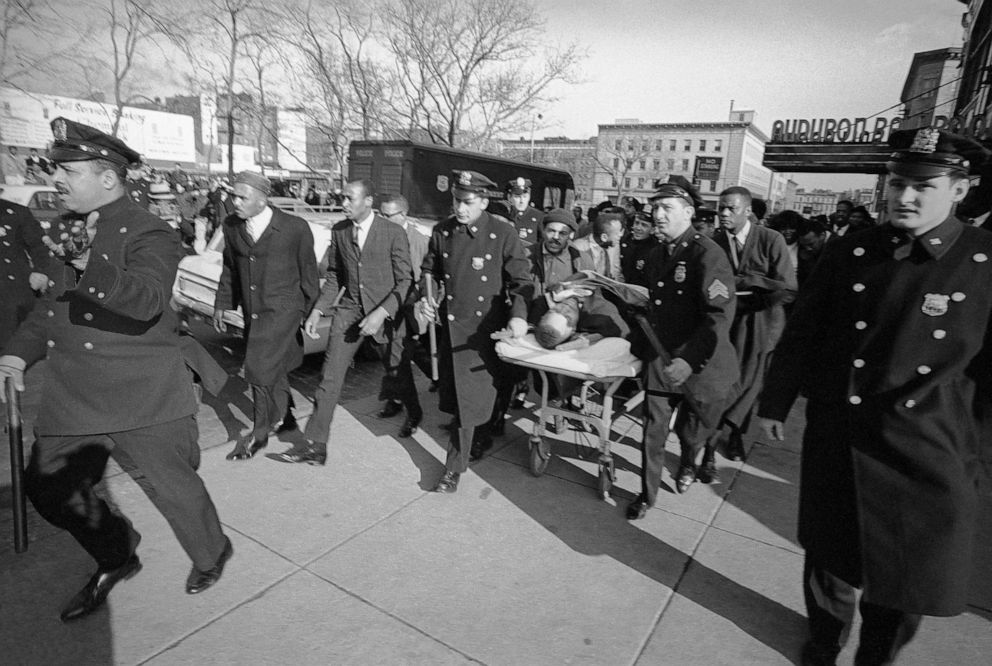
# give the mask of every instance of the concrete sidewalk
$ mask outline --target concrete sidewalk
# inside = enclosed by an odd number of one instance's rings
[[[396,438],[401,419],[378,420],[374,363],[357,365],[332,430],[329,461],[325,468],[280,464],[261,455],[243,464],[224,461],[232,437],[247,426],[250,404],[237,377],[220,398],[209,398],[200,411],[202,472],[236,551],[220,583],[203,595],[187,596],[182,589],[190,565],[165,523],[133,481],[114,466],[108,469],[107,491],[142,534],[142,573],[114,589],[106,608],[71,626],[59,623],[57,610],[91,575],[94,565],[73,540],[31,514],[31,546],[26,554],[13,554],[8,486],[0,494],[0,662],[6,664],[567,664],[796,664],[805,629],[800,578],[803,556],[795,541],[800,413],[793,413],[790,436],[783,445],[752,444],[747,465],[720,460],[722,485],[694,485],[686,495],[674,495],[672,479],[666,476],[658,505],[643,521],[628,523],[622,509],[639,487],[639,427],[632,419],[620,419],[615,429],[618,486],[610,503],[596,497],[596,467],[586,435],[572,431],[553,447],[556,455],[543,478],[532,477],[527,468],[527,437],[533,416],[524,410],[491,455],[473,466],[453,497],[427,492],[442,471],[444,436],[434,394],[422,391],[427,423],[411,440]],[[986,556],[970,612],[955,618],[928,618],[900,664],[987,664],[992,654],[992,585]],[[320,360],[311,358],[294,379],[299,415],[306,416]],[[29,420],[37,404],[38,371],[31,371],[24,409]],[[268,453],[288,447],[299,433],[270,443]],[[677,468],[676,449],[669,446],[668,470]],[[992,553],[992,541],[986,533],[981,552]],[[849,665],[853,645],[841,657]]]

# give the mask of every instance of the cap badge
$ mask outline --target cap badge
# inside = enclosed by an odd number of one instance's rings
[[[644,259],[638,259],[635,263],[635,269],[639,271],[644,269]]]
[[[519,176],[516,180],[516,184],[517,188],[523,189],[526,187],[525,183],[525,179]]]
[[[64,119],[56,119],[53,123],[53,133],[56,141],[63,142],[67,140],[67,126]]]
[[[674,281],[677,283],[681,283],[685,281],[686,277],[686,268],[685,264],[680,262],[678,266],[675,268],[674,275]]]
[[[483,257],[472,257],[472,268],[475,270],[482,270],[484,266],[484,261]]]
[[[524,228],[522,228],[518,230],[518,234],[521,239],[526,239],[528,235],[528,230]]]
[[[459,184],[463,186],[470,186],[472,182],[472,177],[470,172],[466,171],[461,171],[459,174]]]
[[[449,188],[449,183],[448,176],[444,175],[438,175],[436,181],[436,189],[441,192],[446,192]]]
[[[932,153],[936,151],[937,144],[939,140],[940,134],[939,130],[931,128],[920,128],[916,134],[913,143],[909,149],[910,152],[923,153]]]
[[[946,314],[948,310],[948,304],[950,300],[950,295],[934,294],[929,293],[924,295],[924,301],[921,309],[923,313],[929,316],[940,316]]]

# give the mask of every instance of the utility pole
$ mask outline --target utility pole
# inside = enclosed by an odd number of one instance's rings
[[[543,119],[543,115],[539,113],[536,116],[532,117],[532,125],[530,139],[530,162],[534,164],[535,146],[535,129],[537,120]]]

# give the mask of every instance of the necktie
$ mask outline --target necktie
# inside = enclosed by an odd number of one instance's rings
[[[257,242],[258,236],[257,224],[254,219],[251,217],[246,220],[246,227],[247,231],[253,242]]]
[[[907,234],[900,234],[898,238],[898,244],[894,247],[893,254],[893,258],[901,261],[909,258],[913,252],[914,244],[913,238]]]
[[[738,262],[743,251],[743,244],[738,236],[734,236],[734,241],[735,247],[738,257]]]
[[[353,241],[356,247],[361,250],[360,226],[354,223],[353,228]]]
[[[606,277],[613,278],[611,263],[609,253],[609,249],[603,246],[602,250],[603,254],[604,274]]]

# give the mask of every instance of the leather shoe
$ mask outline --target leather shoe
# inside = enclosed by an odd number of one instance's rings
[[[428,390],[429,392],[434,393],[438,391],[438,382],[434,381],[431,381],[429,385]]]
[[[403,409],[403,405],[401,402],[390,400],[386,404],[376,415],[380,418],[391,418],[400,413]]]
[[[286,451],[270,455],[271,459],[287,463],[304,463],[316,466],[324,466],[326,463],[326,446],[321,446],[308,441],[308,445],[302,448],[298,448],[294,447]]]
[[[678,472],[676,480],[676,489],[679,494],[685,493],[688,489],[696,480],[696,471],[694,466],[688,465],[681,465]]]
[[[626,518],[629,520],[637,520],[642,519],[646,516],[647,512],[651,507],[641,495],[638,498],[629,504],[626,510]]]
[[[267,446],[267,441],[260,441],[254,440],[252,435],[247,435],[238,441],[233,450],[226,456],[226,460],[246,460],[251,458],[260,450]]]
[[[803,645],[801,656],[801,662],[802,666],[836,666],[836,658],[840,651],[837,647],[832,648],[819,645],[810,640]]]
[[[704,458],[696,473],[696,478],[703,484],[719,483],[720,479],[718,470],[713,459]]]
[[[418,427],[422,419],[422,411],[421,413],[409,414],[408,415],[399,432],[399,436],[403,438],[411,437],[418,429]]]
[[[225,537],[225,546],[219,558],[214,566],[205,571],[200,571],[194,566],[191,570],[186,582],[186,593],[191,594],[196,594],[207,589],[216,583],[221,577],[226,562],[230,559],[233,554],[233,546],[229,538]]]
[[[73,621],[88,615],[104,604],[109,593],[118,582],[132,578],[142,569],[142,565],[137,555],[133,553],[122,566],[111,569],[100,568],[92,577],[85,587],[74,596],[61,611],[60,617],[63,622]]]
[[[476,436],[471,446],[469,459],[471,463],[479,460],[484,456],[486,452],[492,448],[493,442],[489,433],[484,433]]]
[[[460,476],[460,474],[448,471],[446,471],[431,492],[451,494],[456,492]]]
[[[732,461],[744,461],[746,456],[742,437],[739,431],[736,430],[731,433],[727,443],[726,454],[727,458]]]
[[[527,394],[522,392],[515,395],[510,404],[510,408],[517,410],[524,408]]]
[[[488,427],[489,431],[489,435],[502,437],[505,433],[505,428],[506,418],[501,416],[494,419],[490,422]]]
[[[298,426],[295,416],[292,412],[289,412],[279,424],[273,428],[273,434],[280,434],[297,430]]]

